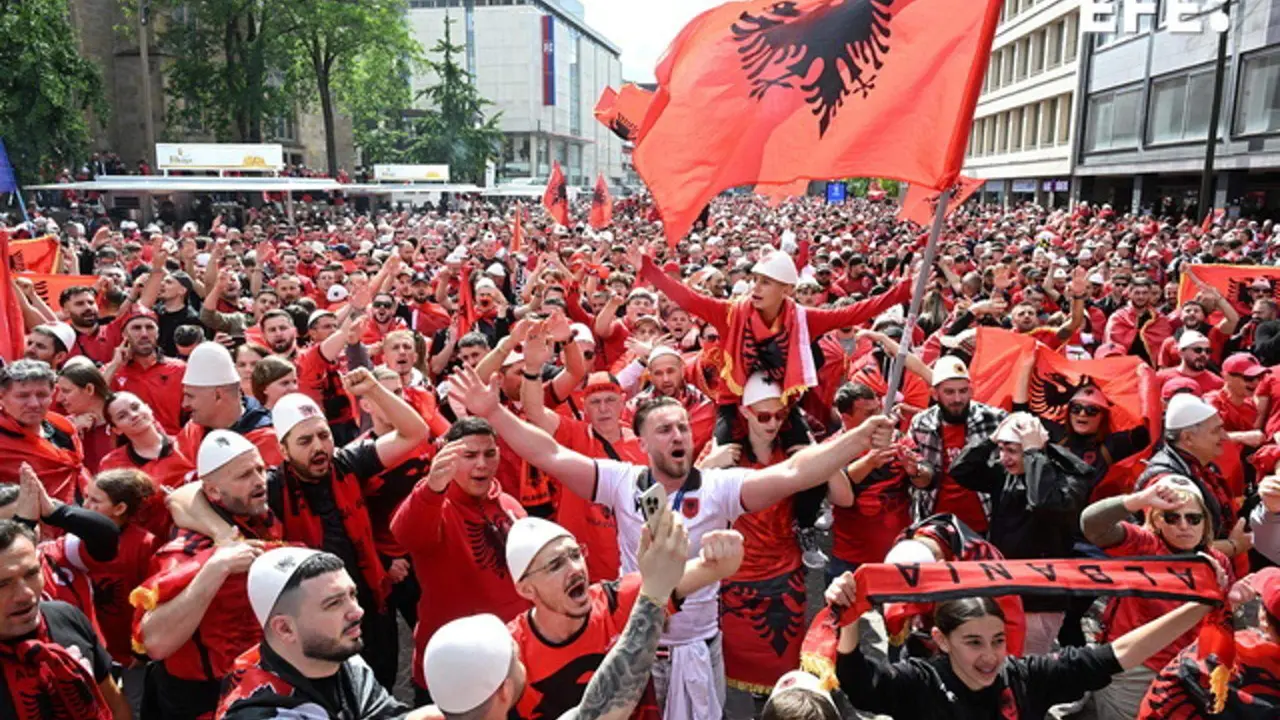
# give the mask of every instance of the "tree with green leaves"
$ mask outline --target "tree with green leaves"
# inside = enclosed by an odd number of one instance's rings
[[[872,179],[868,178],[854,178],[845,181],[853,197],[866,197]],[[879,184],[881,189],[885,192],[887,197],[893,198],[898,196],[901,184],[899,181],[890,179],[875,179]]]
[[[410,78],[416,59],[383,50],[381,46],[376,45],[367,49],[342,66],[334,78],[334,94],[341,108],[351,116],[355,141],[366,166],[378,163],[399,163],[405,161],[405,151],[412,137],[412,121],[404,115],[413,100]]]
[[[499,113],[485,118],[485,108],[493,104],[480,95],[469,73],[457,60],[464,48],[453,44],[451,36],[452,19],[446,18],[444,36],[430,51],[439,57],[426,60],[426,67],[435,77],[436,83],[425,88],[417,97],[427,105],[414,124],[412,137],[404,154],[407,161],[421,163],[447,163],[451,169],[451,176],[455,181],[479,183],[483,181],[487,161],[498,156],[503,135],[498,126]]]
[[[104,120],[109,112],[99,71],[91,62],[80,56],[77,35],[68,15],[68,0],[0,0],[0,69],[0,132],[20,181],[30,184],[40,179],[51,179],[61,167],[73,166],[87,157],[92,139],[90,122]]]

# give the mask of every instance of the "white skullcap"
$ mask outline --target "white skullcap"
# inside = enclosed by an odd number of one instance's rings
[[[795,286],[799,279],[794,262],[791,256],[785,252],[779,251],[772,251],[753,266],[752,273],[765,276],[785,285]]]
[[[774,687],[770,700],[786,692],[804,691],[812,693],[821,698],[836,711],[837,707],[829,692],[823,686],[821,680],[814,675],[804,670],[792,670],[781,676]]]
[[[554,540],[563,537],[574,537],[570,532],[558,524],[536,517],[524,517],[512,524],[506,540],[506,563],[513,582],[520,583],[533,560],[540,551]]]
[[[1186,330],[1178,340],[1178,350],[1184,350],[1199,345],[1208,345],[1210,341],[1204,334],[1194,330]]]
[[[201,253],[196,256],[195,261],[198,267],[202,267],[207,266],[211,258],[211,253]]]
[[[326,294],[327,300],[330,302],[340,302],[348,298],[350,293],[346,287],[342,285],[336,284],[329,288]]]
[[[1179,393],[1171,398],[1165,412],[1165,427],[1170,430],[1178,430],[1194,426],[1218,414],[1217,409],[1199,397],[1188,393]]]
[[[315,324],[317,320],[325,316],[336,317],[336,315],[331,311],[323,309],[317,309],[310,314],[307,323],[307,327],[309,328]]]
[[[904,539],[895,544],[886,555],[884,562],[888,564],[901,564],[930,563],[938,561],[931,548],[923,542],[913,539]]]
[[[488,267],[485,272],[488,275],[492,275],[501,278],[506,277],[506,269],[499,263],[495,262]]]
[[[576,342],[581,342],[591,344],[595,342],[593,334],[590,328],[586,325],[582,323],[575,323],[571,325],[572,340]]]
[[[1105,285],[1105,279],[1102,275],[1098,273],[1093,274],[1089,275],[1088,280],[1091,284],[1101,285]]]
[[[488,289],[496,291],[498,289],[496,284],[490,279],[486,277],[483,277],[476,282],[474,288],[477,293],[484,289]]]
[[[752,374],[748,379],[743,389],[742,398],[742,405],[748,407],[762,401],[782,398],[782,391],[778,384],[769,379],[766,374],[758,372]]]
[[[491,613],[460,618],[445,624],[429,640],[424,654],[423,671],[433,699],[440,710],[447,713],[462,714],[477,708],[492,696],[507,678],[515,650],[514,642],[506,627],[499,618]]]
[[[271,417],[277,439],[282,442],[289,432],[300,423],[313,418],[325,418],[324,413],[312,398],[302,393],[290,393],[280,398],[271,411]]]
[[[199,448],[197,458],[197,474],[202,479],[206,477],[237,457],[255,449],[254,445],[240,434],[233,431],[217,429],[209,432],[202,441]]]
[[[188,359],[183,381],[184,385],[194,387],[219,387],[240,383],[240,378],[229,351],[219,343],[207,341],[201,343],[195,347]]]
[[[1195,482],[1186,476],[1174,474],[1169,474],[1159,478],[1155,485],[1166,487],[1177,493],[1190,495],[1196,499],[1202,504],[1204,504],[1204,499],[1203,494]]]
[[[1016,443],[1022,445],[1023,439],[1019,428],[1037,430],[1041,433],[1045,432],[1042,424],[1038,418],[1028,412],[1015,412],[1009,414],[1001,421],[991,439],[996,442]]]
[[[969,379],[969,372],[964,362],[955,356],[943,356],[936,361],[932,370],[932,386],[936,387],[949,380],[960,379]]]
[[[247,590],[252,608],[260,625],[265,626],[275,604],[287,583],[304,561],[321,553],[317,550],[300,547],[280,547],[265,552],[253,561],[247,575]]]
[[[750,285],[744,280],[737,280],[733,286],[731,293],[733,296],[744,295],[750,290]]]
[[[671,356],[676,358],[683,362],[683,357],[676,349],[664,345],[660,345],[652,350],[649,355],[647,361],[648,365],[651,366],[658,359],[665,356]]]
[[[51,332],[63,345],[65,350],[69,350],[75,345],[76,339],[76,331],[69,324],[61,322],[56,322],[37,326]]]
[[[504,360],[501,366],[503,368],[511,366],[523,361],[524,357],[523,353],[517,350],[512,350]]]

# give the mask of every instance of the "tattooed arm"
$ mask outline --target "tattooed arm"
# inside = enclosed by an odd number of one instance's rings
[[[582,701],[578,707],[562,716],[560,720],[623,720],[631,715],[648,684],[650,673],[666,618],[666,609],[644,595],[638,598],[621,636],[593,676],[586,688]]]

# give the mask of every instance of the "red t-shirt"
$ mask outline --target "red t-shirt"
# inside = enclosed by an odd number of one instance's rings
[[[943,457],[944,467],[939,469],[941,480],[939,481],[935,506],[935,513],[950,513],[955,515],[976,532],[985,533],[989,525],[980,499],[977,493],[958,484],[949,475],[949,468],[965,447],[966,439],[966,425],[943,423]]]
[[[124,321],[129,318],[130,314],[123,313],[109,323],[99,326],[92,332],[84,333],[77,330],[76,339],[69,351],[69,357],[81,355],[87,357],[100,365],[107,365],[112,359],[116,348],[121,342]]]
[[[1120,597],[1109,600],[1102,616],[1103,626],[1101,642],[1111,642],[1132,630],[1172,612],[1182,605],[1182,601],[1132,597]],[[1170,555],[1174,554],[1165,542],[1148,529],[1128,523],[1121,523],[1126,536],[1119,544],[1103,549],[1111,557],[1143,557]],[[1184,648],[1196,639],[1199,629],[1199,624],[1147,660],[1144,665],[1158,673]],[[1209,549],[1210,554],[1231,576],[1232,565],[1225,556],[1217,550]]]
[[[745,552],[741,568],[729,579],[734,582],[752,582],[775,578],[793,572],[801,565],[801,552],[794,528],[794,499],[789,497],[764,509],[742,515],[733,522],[733,528],[743,535]],[[785,455],[780,449],[776,449],[768,464],[785,462]],[[763,468],[768,465],[758,462],[742,462],[743,467]]]
[[[342,384],[342,360],[331,362],[321,354],[320,344],[316,343],[305,349],[297,358],[297,370],[299,391],[305,394],[322,407],[330,424],[354,422],[354,403]]]
[[[183,377],[186,369],[186,363],[178,359],[160,357],[159,362],[145,369],[134,361],[124,364],[115,374],[112,384],[115,391],[127,391],[136,395],[152,409],[155,418],[160,424],[166,434],[177,434],[182,428],[182,418]]]
[[[1196,374],[1188,374],[1181,372],[1178,367],[1162,369],[1156,374],[1161,386],[1173,379],[1179,377],[1189,378],[1197,383],[1201,389],[1199,395],[1203,396],[1215,390],[1222,388],[1225,384],[1221,377],[1207,370]]]
[[[164,504],[165,494],[161,488],[175,489],[195,479],[195,464],[184,455],[178,451],[172,437],[166,437],[159,456],[150,460],[140,456],[127,444],[116,449],[104,457],[100,466],[102,471],[120,468],[141,470],[151,478],[157,490],[146,505],[140,509],[132,522],[146,529],[158,538],[168,538],[172,527],[172,517]]]
[[[1229,432],[1248,431],[1254,429],[1258,418],[1258,409],[1256,401],[1252,396],[1246,397],[1243,403],[1239,405],[1232,403],[1224,389],[1211,392],[1204,399],[1215,407],[1223,421],[1225,430]]]
[[[522,613],[507,624],[517,645],[527,673],[526,689],[515,708],[516,715],[524,720],[556,720],[580,703],[588,683],[624,629],[641,589],[641,579],[638,573],[632,573],[612,582],[592,584],[588,590],[591,606],[590,612],[582,629],[564,644],[553,644],[543,639],[533,625],[532,610]],[[651,683],[631,717],[656,719],[660,717]]]
[[[95,561],[83,548],[78,537],[67,535],[57,541],[66,545],[66,555],[72,564],[88,574],[93,592],[93,601],[108,649],[114,659],[127,667],[132,663],[131,627],[134,611],[129,602],[129,593],[148,578],[151,557],[162,543],[157,543],[155,536],[140,526],[131,524],[121,530],[117,557],[107,562]]]
[[[833,507],[833,556],[845,562],[858,564],[882,562],[898,536],[910,523],[910,499],[907,487],[907,480],[900,465],[891,463],[871,473],[862,484],[855,486],[855,499],[852,507]]]
[[[622,320],[614,320],[610,327],[610,334],[608,338],[601,339],[598,344],[602,347],[603,361],[596,364],[606,367],[610,367],[627,352],[626,341],[630,336],[630,330]]]
[[[1261,381],[1254,396],[1265,396],[1270,399],[1268,413],[1265,424],[1265,431],[1269,437],[1280,431],[1280,368],[1273,368]]]

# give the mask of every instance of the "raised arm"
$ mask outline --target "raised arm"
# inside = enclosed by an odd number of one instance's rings
[[[806,317],[811,337],[817,337],[834,329],[859,325],[874,318],[892,307],[910,301],[911,297],[912,283],[904,281],[898,283],[894,288],[886,292],[838,309],[806,309]]]
[[[1152,483],[1142,490],[1122,496],[1104,499],[1094,503],[1085,508],[1081,516],[1081,529],[1086,539],[1101,548],[1113,547],[1124,541],[1125,533],[1122,523],[1135,513],[1150,508],[1157,510],[1172,510],[1179,504],[1176,492],[1158,483]]]
[[[727,332],[730,302],[704,295],[693,290],[686,285],[670,277],[659,268],[648,254],[633,252],[629,257],[633,263],[639,257],[640,277],[653,285],[658,290],[667,296],[671,301],[691,314],[695,315],[717,327],[722,333]]]
[[[450,397],[468,410],[472,415],[486,419],[509,447],[530,464],[558,480],[573,493],[587,500],[594,500],[596,466],[592,459],[563,447],[544,431],[520,419],[500,403],[498,395],[499,376],[495,373],[486,383],[475,371],[464,368],[451,377]]]
[[[892,438],[893,422],[885,416],[878,415],[870,418],[856,428],[842,433],[832,440],[804,448],[783,462],[752,472],[744,479],[741,492],[742,507],[748,512],[755,512],[769,507],[775,503],[800,491],[826,483],[829,477],[846,466],[855,458],[872,448],[880,449],[888,446]]]
[[[545,406],[544,385],[539,373],[529,374],[527,367],[541,367],[551,355],[550,337],[543,333],[532,330],[525,344],[526,373],[523,378],[521,392],[522,413],[534,425],[545,432],[554,436],[560,425],[561,417],[558,413],[548,410]],[[577,343],[570,343],[572,347]]]
[[[1209,611],[1210,605],[1198,603],[1186,603],[1173,612],[1165,614],[1123,635],[1112,642],[1112,648],[1119,664],[1126,671],[1140,666],[1148,659],[1171,644],[1180,636],[1194,628]]]
[[[481,359],[474,370],[479,377],[486,378],[500,371],[503,364],[509,353],[523,342],[532,323],[526,320],[520,320],[512,328],[510,334],[501,338],[495,347]]]
[[[428,427],[422,416],[407,402],[384,387],[368,369],[359,368],[343,376],[343,383],[347,391],[354,397],[367,399],[382,411],[393,430],[378,437],[375,443],[377,454],[384,467],[395,467],[409,458],[429,437]]]
[[[1087,274],[1083,267],[1075,269],[1070,287],[1071,307],[1070,317],[1066,323],[1056,329],[1055,334],[1059,340],[1068,341],[1083,325],[1085,300],[1088,290]]]

